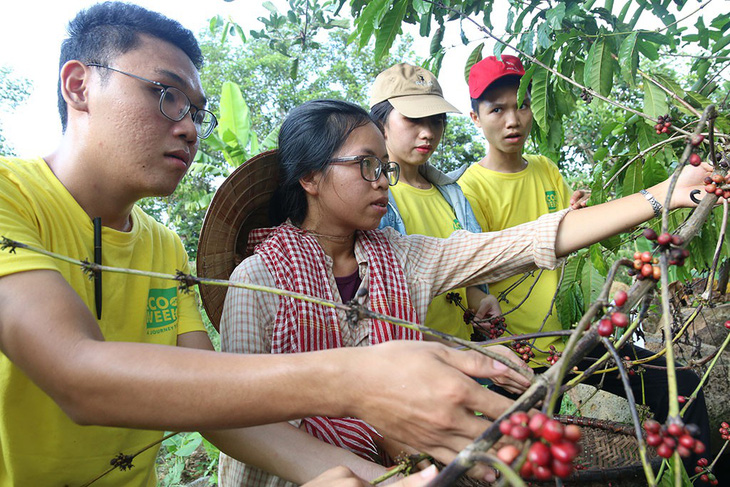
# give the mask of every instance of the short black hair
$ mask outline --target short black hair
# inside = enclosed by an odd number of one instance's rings
[[[489,85],[478,98],[471,98],[471,105],[472,111],[478,115],[479,113],[479,105],[487,100],[487,94],[497,89],[507,86],[515,86],[519,87],[521,79],[521,75],[509,75],[498,79]],[[529,85],[526,95],[529,98],[530,94],[531,85]]]
[[[67,29],[68,37],[62,42],[59,64],[59,71],[64,64],[72,59],[87,63],[109,64],[114,58],[131,50],[138,46],[140,42],[139,34],[146,34],[168,42],[179,48],[186,54],[197,69],[201,68],[203,61],[202,53],[193,33],[178,22],[162,15],[139,6],[122,2],[108,1],[81,11],[69,23]],[[58,87],[58,105],[63,131],[67,130],[68,110],[61,91],[60,77]]]
[[[330,165],[335,153],[345,144],[350,134],[356,129],[374,122],[362,107],[345,101],[324,99],[309,101],[295,108],[288,115],[280,128],[278,142],[279,170],[279,186],[271,201],[270,216],[273,224],[277,225],[289,218],[294,224],[299,225],[304,221],[308,210],[305,192],[299,181],[309,174],[326,171]]]
[[[370,116],[379,128],[384,132],[385,125],[390,114],[394,108],[388,99],[378,103],[371,108],[370,112]],[[447,121],[447,117],[446,113],[439,114],[441,115],[444,128],[446,127]],[[427,116],[422,118],[428,118]]]

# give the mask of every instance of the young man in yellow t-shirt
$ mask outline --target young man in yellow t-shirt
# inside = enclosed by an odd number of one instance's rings
[[[473,209],[483,231],[497,231],[534,220],[542,215],[567,208],[571,202],[571,192],[554,163],[544,156],[522,154],[523,148],[532,126],[529,92],[521,106],[516,107],[516,91],[524,70],[519,58],[503,54],[501,62],[491,56],[476,64],[470,76],[470,93],[473,99],[471,117],[474,122],[483,132],[489,144],[489,151],[482,160],[468,168],[458,181]],[[561,326],[551,304],[561,274],[559,269],[538,271],[525,276],[515,276],[490,285],[490,290],[500,301],[510,334],[523,334],[538,331],[560,331]],[[562,350],[561,337],[539,338],[533,347],[537,363],[545,364],[546,354],[539,351],[549,351],[550,344]]]
[[[517,94],[521,77],[526,73],[518,57],[503,54],[500,60],[491,55],[472,66],[468,80],[472,106],[471,119],[482,131],[489,144],[488,154],[480,161],[470,166],[458,181],[471,204],[477,218],[484,231],[496,231],[533,220],[544,214],[570,207],[576,209],[583,206],[584,193],[579,191],[572,194],[553,162],[542,156],[523,154],[524,145],[532,126],[529,89],[522,104],[517,105]],[[490,290],[501,299],[501,307],[506,312],[520,306],[505,317],[509,333],[516,335],[540,331],[553,331],[562,329],[552,304],[559,278],[559,271],[544,271],[540,274],[530,275],[522,282],[517,277],[490,284]],[[667,376],[662,370],[647,368],[642,378],[631,376],[631,384],[635,397],[646,397],[646,402],[659,421],[663,422],[668,415]],[[702,391],[683,417],[685,421],[700,426],[702,442],[709,447],[709,421]],[[560,338],[550,337],[535,340],[533,367],[546,366],[545,357],[550,345],[561,351],[564,345]],[[700,382],[695,373],[687,370],[677,370],[679,395],[689,396]],[[590,377],[589,384],[600,382],[604,390],[620,395],[626,394],[619,378],[612,374]],[[620,354],[644,358],[652,354],[631,344],[620,350]],[[605,352],[599,345],[588,356],[599,357]],[[579,366],[584,369],[592,363],[590,357]],[[658,366],[667,365],[662,358],[651,363]]]

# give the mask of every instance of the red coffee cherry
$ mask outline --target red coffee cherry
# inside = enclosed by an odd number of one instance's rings
[[[693,146],[697,146],[701,144],[704,140],[704,135],[700,134],[696,135],[693,135],[691,139],[691,143]]]
[[[670,244],[672,240],[672,235],[668,233],[665,232],[658,236],[657,240],[657,244],[661,246],[666,246]]]
[[[647,263],[651,262],[653,257],[651,252],[647,251],[644,251],[640,256],[640,260],[645,263]]]
[[[620,290],[615,293],[614,298],[615,305],[618,307],[621,307],[626,303],[628,296],[626,292],[622,290]]]
[[[689,163],[693,166],[699,166],[701,163],[701,158],[698,154],[694,153],[692,153],[689,158]]]
[[[551,453],[550,449],[543,442],[537,441],[531,445],[528,451],[527,460],[538,466],[546,466],[550,464],[551,460]]]
[[[614,330],[614,326],[609,319],[600,319],[597,329],[597,333],[601,336],[606,337],[610,336]]]
[[[556,442],[562,439],[564,433],[564,429],[563,425],[559,422],[555,420],[550,419],[544,423],[542,433],[542,437],[546,440],[552,443]]]
[[[612,313],[611,317],[611,321],[612,325],[616,327],[623,328],[627,326],[629,322],[627,315],[623,313],[617,312],[616,313]]]

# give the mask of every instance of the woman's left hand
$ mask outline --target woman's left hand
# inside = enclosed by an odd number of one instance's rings
[[[713,167],[704,162],[697,166],[687,165],[681,172],[676,185],[672,194],[671,204],[671,208],[694,207],[698,205],[690,199],[690,193],[694,190],[699,190],[700,194],[696,196],[701,200],[706,195],[704,178],[712,175]],[[669,185],[669,179],[656,186],[664,186],[663,190],[665,195]],[[663,206],[667,197],[665,196],[658,200]]]

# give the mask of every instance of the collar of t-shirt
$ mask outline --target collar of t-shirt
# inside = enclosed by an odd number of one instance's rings
[[[351,275],[340,277],[335,277],[336,283],[343,303],[347,303],[353,299],[362,281],[359,274],[359,269],[356,269]]]

